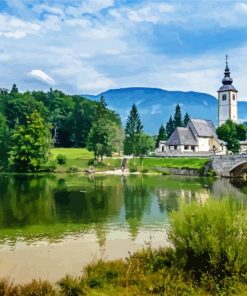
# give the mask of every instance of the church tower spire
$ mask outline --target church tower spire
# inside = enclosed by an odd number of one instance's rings
[[[218,124],[219,126],[226,122],[229,119],[235,122],[236,122],[238,118],[237,101],[237,94],[238,92],[232,84],[233,80],[230,75],[230,71],[228,63],[228,55],[226,55],[226,64],[225,68],[224,77],[222,81],[222,85],[218,91]]]

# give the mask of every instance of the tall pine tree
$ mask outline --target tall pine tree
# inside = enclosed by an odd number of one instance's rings
[[[141,135],[143,131],[143,126],[141,122],[140,116],[138,112],[137,108],[135,104],[133,104],[129,115],[127,121],[125,129],[124,151],[125,156],[126,155],[133,155],[133,157],[138,156],[139,154],[140,143]]]
[[[177,104],[175,111],[174,117],[173,121],[175,129],[174,127],[175,130],[176,128],[177,127],[181,127],[183,126],[183,122],[182,118],[181,109],[179,104]]]
[[[190,117],[188,113],[186,111],[186,114],[185,114],[183,122],[185,127],[186,127],[189,121]]]
[[[167,134],[166,130],[163,125],[163,123],[160,127],[156,142],[156,148],[158,148],[159,144],[160,141],[164,141],[167,140]]]
[[[174,131],[175,129],[174,123],[171,116],[170,116],[169,120],[166,125],[166,131],[168,138],[169,138]]]

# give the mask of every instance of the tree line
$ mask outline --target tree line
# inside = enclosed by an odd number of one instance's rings
[[[95,102],[83,97],[67,95],[60,91],[50,89],[48,92],[38,91],[20,93],[15,83],[11,90],[1,89],[0,92],[0,167],[9,168],[20,171],[34,171],[38,170],[49,161],[49,152],[51,147],[92,147],[89,135],[92,129],[95,129],[96,122],[99,122],[102,102]],[[119,114],[105,107],[103,111],[105,120],[107,117],[107,123],[101,121],[100,125],[107,135],[107,143],[108,147],[101,148],[97,146],[96,156],[104,154],[109,155],[111,149],[116,150],[121,149],[121,122]],[[113,135],[110,138],[109,134]]]
[[[160,126],[156,140],[156,149],[159,145],[160,140],[161,141],[165,141],[170,137],[177,127],[186,127],[190,118],[189,114],[186,112],[183,118],[182,114],[180,104],[177,104],[175,110],[173,117],[171,115],[165,127],[164,126],[162,123],[161,126]]]

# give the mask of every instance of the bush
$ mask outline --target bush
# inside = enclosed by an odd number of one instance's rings
[[[147,169],[143,169],[142,172],[143,174],[148,173],[149,170]]]
[[[128,170],[132,173],[133,173],[137,172],[137,168],[133,168],[133,167]]]
[[[41,165],[41,166],[39,170],[41,172],[53,172],[56,168],[56,163],[53,161],[46,163]]]
[[[70,166],[69,168],[68,166],[67,172],[69,173],[73,173],[78,172],[79,168],[78,170],[78,167],[74,166]]]
[[[66,156],[62,154],[58,154],[56,158],[58,164],[61,165],[66,164],[67,160],[67,157]]]
[[[209,275],[214,278],[219,282],[228,277],[239,276],[247,272],[247,212],[239,202],[230,199],[224,200],[214,200],[210,199],[204,204],[195,203],[187,204],[181,204],[179,211],[173,211],[171,214],[171,228],[169,233],[169,237],[172,243],[175,248],[178,264],[185,270],[193,272],[196,279],[200,280],[203,275]]]
[[[64,295],[69,296],[73,296],[86,295],[86,288],[84,283],[82,279],[78,278],[74,278],[68,275],[67,276],[58,282],[58,284],[60,287],[63,296]]]

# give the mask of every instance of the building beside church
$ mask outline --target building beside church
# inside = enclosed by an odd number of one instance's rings
[[[170,137],[167,141],[160,141],[159,146],[156,150],[156,155],[174,155],[184,153],[190,154],[191,153],[208,155],[213,154],[226,154],[226,150],[225,143],[218,139],[215,127],[212,121],[203,119],[190,119],[186,127],[177,127]],[[237,97],[238,90],[232,85],[233,81],[230,75],[230,70],[228,64],[228,58],[226,55],[226,65],[222,85],[218,91],[218,126],[222,125],[229,119],[237,123],[238,118]],[[241,143],[242,146],[245,143]]]
[[[166,142],[162,140],[159,144],[159,148],[155,151],[158,153],[174,155],[182,153],[190,153],[213,154],[225,154],[225,149],[224,142],[218,139],[216,133],[215,128],[211,120],[195,119],[190,119],[186,127],[177,127],[170,137]]]

